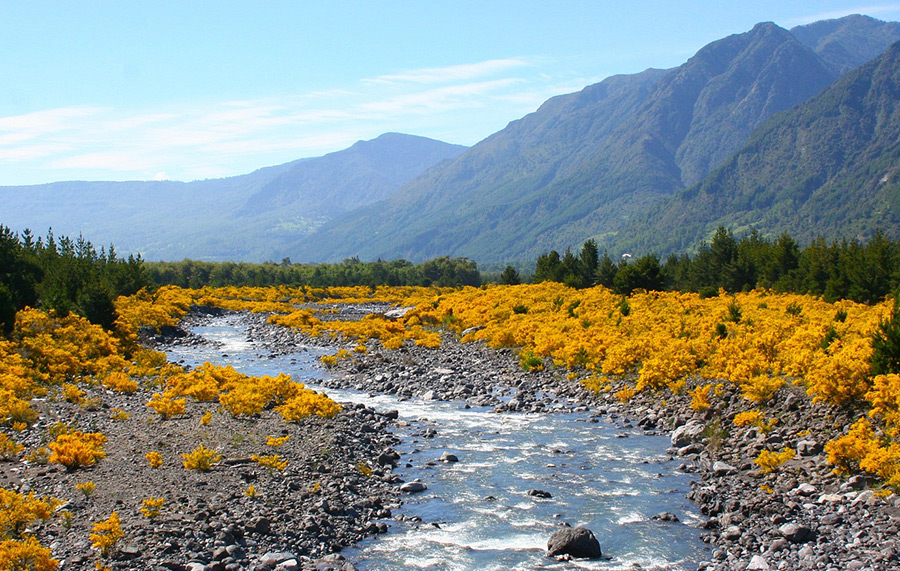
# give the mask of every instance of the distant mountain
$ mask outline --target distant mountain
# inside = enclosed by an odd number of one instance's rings
[[[841,75],[878,56],[885,51],[886,47],[900,39],[900,22],[886,22],[862,15],[851,15],[838,19],[826,20],[792,28],[791,33],[802,43],[815,51],[832,70]]]
[[[440,254],[464,255],[483,261],[536,257],[541,250],[579,244],[588,237],[610,240],[632,218],[687,185],[695,183],[744,143],[752,130],[772,115],[815,95],[837,77],[816,54],[787,31],[767,22],[748,32],[710,43],[684,64],[669,71],[649,70],[637,75],[612,77],[579,93],[551,99],[537,111],[473,147],[454,161],[429,170],[383,202],[364,208],[323,226],[314,238],[286,251],[298,259],[338,259],[353,254],[365,258],[388,257],[425,258]],[[352,229],[361,227],[372,228],[364,237]]]
[[[192,182],[65,182],[34,186],[0,187],[0,223],[18,230],[29,228],[41,236],[52,226],[54,233],[73,236],[81,233],[97,246],[114,243],[120,252],[140,252],[148,259],[178,260],[187,257],[195,259],[260,261],[274,257],[283,244],[295,241],[338,214],[382,199],[429,167],[459,155],[466,148],[420,137],[389,132],[371,141],[360,141],[346,150],[263,169],[242,176]]]
[[[719,224],[740,232],[756,227],[765,235],[776,235],[785,231],[804,242],[820,236],[829,239],[865,239],[880,229],[893,238],[900,237],[900,43],[896,43],[881,56],[844,76],[822,93],[794,109],[775,116],[753,134],[748,143],[703,182],[675,196],[674,201],[651,210],[629,227],[618,247],[662,251],[685,249],[710,235]]]

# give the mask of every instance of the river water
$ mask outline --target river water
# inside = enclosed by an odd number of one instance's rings
[[[396,471],[407,481],[418,478],[429,486],[425,492],[404,496],[404,503],[392,513],[405,516],[406,521],[387,521],[390,531],[342,552],[360,570],[428,569],[433,570],[495,570],[572,569],[624,570],[696,570],[698,561],[709,558],[696,526],[701,517],[695,505],[685,499],[691,477],[676,470],[678,464],[667,456],[668,437],[653,436],[605,418],[591,418],[588,413],[541,414],[495,413],[490,409],[464,409],[464,403],[398,399],[388,395],[372,395],[356,391],[327,389],[327,394],[339,402],[360,402],[379,410],[399,410],[399,419],[409,425],[394,429],[402,444],[396,447],[403,457]],[[319,365],[318,357],[333,351],[307,346],[290,355],[271,356],[264,347],[249,341],[239,319],[225,315],[193,329],[194,333],[216,342],[218,346],[174,347],[168,351],[170,359],[194,366],[206,361],[231,366],[248,375],[287,373],[312,388],[330,373]],[[589,527],[598,538],[605,557],[601,560],[560,562],[544,557],[548,536],[564,522]],[[664,511],[676,514],[678,522],[653,521],[651,517]],[[438,461],[444,451],[457,455],[459,463],[444,463]],[[527,495],[534,488],[553,495],[545,500]],[[437,433],[426,438],[429,428]]]

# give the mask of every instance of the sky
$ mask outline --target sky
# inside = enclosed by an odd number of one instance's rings
[[[493,1],[489,0],[341,1],[174,1],[0,0],[0,185],[36,184],[64,180],[196,180],[236,175],[301,158],[320,156],[388,132],[402,132],[470,146],[534,110],[553,95],[573,92],[612,75],[680,65],[705,44],[731,34],[745,32],[761,21],[772,21],[785,28],[860,12],[883,20],[900,20],[900,2],[817,0],[692,1]]]

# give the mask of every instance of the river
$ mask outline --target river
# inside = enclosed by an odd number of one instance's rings
[[[387,395],[372,395],[356,391],[327,389],[327,394],[339,402],[360,402],[379,410],[397,410],[401,421],[395,431],[403,459],[395,471],[408,481],[418,478],[429,486],[425,492],[403,496],[403,506],[392,511],[406,521],[388,520],[389,531],[342,552],[359,570],[420,569],[443,570],[531,570],[535,569],[670,570],[696,570],[698,561],[709,558],[696,524],[702,519],[695,505],[685,499],[691,476],[677,470],[678,463],[667,456],[668,437],[643,435],[641,430],[607,417],[596,418],[587,413],[495,413],[492,409],[464,408],[464,403],[403,399]],[[239,318],[226,316],[214,318],[191,331],[217,344],[168,349],[169,358],[193,367],[206,361],[231,366],[247,375],[286,373],[313,388],[330,373],[319,364],[318,357],[331,351],[315,347],[303,347],[295,354],[274,356],[249,340]],[[599,539],[604,556],[603,560],[559,562],[544,556],[548,536],[563,523],[588,526]],[[654,521],[651,517],[662,512],[674,513],[680,521]],[[460,462],[446,463],[438,461],[444,451],[456,455]],[[546,491],[553,497],[541,498],[527,495],[532,489]]]

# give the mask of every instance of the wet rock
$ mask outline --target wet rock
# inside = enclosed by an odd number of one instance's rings
[[[444,451],[440,457],[440,461],[447,463],[454,463],[459,461],[458,457],[451,453]]]
[[[417,479],[403,484],[399,488],[400,491],[406,493],[416,493],[421,492],[427,489],[427,485]]]
[[[552,494],[546,491],[538,489],[530,489],[527,493],[528,496],[546,499],[552,498]]]
[[[679,521],[678,517],[673,513],[669,512],[662,512],[662,513],[652,516],[650,520],[656,521],[675,522]]]
[[[576,558],[596,559],[602,556],[600,544],[594,535],[589,529],[580,526],[573,528],[563,528],[553,533],[548,540],[548,548],[547,555],[553,557],[561,555],[569,555]]]

